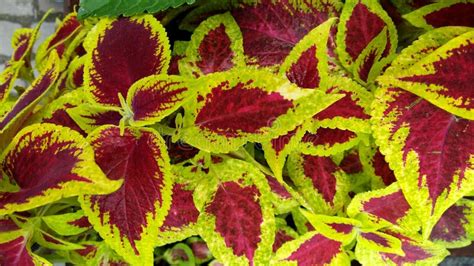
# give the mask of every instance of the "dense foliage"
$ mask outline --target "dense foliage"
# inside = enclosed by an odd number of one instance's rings
[[[331,0],[309,1],[285,0],[231,1],[209,0],[155,14],[79,19],[71,12],[38,48],[33,60],[32,51],[41,23],[34,29],[18,29],[13,36],[14,53],[0,76],[0,265],[48,265],[59,260],[79,265],[136,265],[169,264],[192,265],[349,265],[352,259],[364,265],[435,265],[449,255],[448,249],[469,246],[474,238],[474,201],[468,197],[474,194],[474,1],[413,1]],[[126,12],[120,4],[112,15],[156,10],[138,4]],[[105,6],[90,10],[99,15],[107,14]],[[29,85],[23,88],[16,80],[22,80]]]

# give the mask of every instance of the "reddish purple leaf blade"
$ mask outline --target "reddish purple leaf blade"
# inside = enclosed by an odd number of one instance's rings
[[[49,63],[47,67],[41,74],[32,84],[21,96],[15,104],[12,110],[8,112],[5,116],[0,119],[0,132],[3,132],[9,124],[22,114],[28,111],[34,104],[38,102],[43,95],[50,89],[51,89],[55,82],[56,82],[59,75],[59,68],[57,55],[52,55]]]
[[[375,37],[382,31],[385,26],[385,22],[376,14],[370,11],[364,4],[359,2],[354,8],[350,17],[346,25],[347,30],[346,35],[345,43],[347,52],[352,58],[355,61],[362,52]]]
[[[162,226],[160,227],[160,231],[178,230],[183,227],[196,223],[199,215],[199,212],[194,204],[193,197],[193,191],[185,189],[185,186],[181,184],[175,183],[173,186],[172,195],[171,206],[167,216],[164,221]]]
[[[27,239],[22,236],[14,239],[0,244],[0,265],[15,265],[30,266],[34,266],[35,264],[32,257],[27,248]]]
[[[236,182],[228,181],[220,185],[212,202],[206,207],[206,211],[216,217],[216,230],[221,234],[225,241],[226,247],[231,247],[234,253],[238,256],[243,256],[247,257],[249,261],[253,261],[254,253],[260,241],[260,236],[262,233],[260,230],[260,225],[263,221],[261,208],[258,202],[255,198],[260,196],[260,192],[254,185],[243,187]],[[239,227],[239,231],[234,229]]]
[[[202,73],[207,74],[231,69],[235,65],[232,61],[234,54],[231,48],[231,40],[225,31],[225,27],[223,23],[220,26],[216,28],[209,31],[200,44],[198,50],[199,55],[201,59],[200,61],[196,62],[197,66],[201,69]]]
[[[86,60],[86,69],[85,73],[86,85],[90,86],[92,95],[97,102],[105,105],[120,106],[118,95],[119,93],[125,97],[131,85],[135,82],[143,78],[148,76],[167,72],[170,58],[169,45],[164,29],[158,21],[150,15],[132,18],[121,18],[114,20],[103,20],[97,25],[96,32],[88,37],[89,45],[86,49],[88,50],[89,56]]]
[[[106,195],[95,195],[82,198],[81,204],[84,211],[97,231],[104,237],[105,241],[115,249],[120,251],[123,257],[129,262],[152,261],[153,244],[156,239],[156,235],[169,209],[171,198],[171,179],[169,159],[163,139],[153,129],[126,127],[122,135],[119,127],[113,126],[102,126],[88,137],[94,150],[96,162],[109,179],[116,180],[123,180],[122,186],[113,193]]]
[[[276,254],[275,263],[282,262],[282,261],[293,262],[299,265],[344,265],[349,263],[349,259],[343,250],[341,242],[327,238],[321,234],[314,232],[309,232],[294,240],[286,243],[278,250]]]
[[[293,83],[297,85],[302,88],[315,88],[319,87],[320,79],[320,75],[318,69],[318,59],[316,56],[316,44],[302,53],[300,57],[289,69],[286,73],[287,78]]]
[[[241,6],[233,10],[232,14],[239,25],[243,35],[244,54],[253,59],[250,63],[255,63],[261,66],[270,66],[282,63],[285,58],[296,44],[301,39],[312,29],[321,24],[337,12],[334,6],[328,5],[319,10],[315,8],[308,2],[297,7],[288,1],[274,3],[270,0],[261,0],[258,4],[252,5],[241,4]],[[306,4],[311,7],[303,8]]]
[[[279,92],[267,92],[258,88],[245,88],[245,84],[240,83],[230,89],[228,88],[229,84],[225,82],[212,89],[212,91],[207,97],[205,106],[198,113],[195,121],[200,127],[228,137],[234,137],[239,136],[241,132],[250,133],[258,133],[260,129],[269,125],[271,119],[287,113],[289,109],[293,107],[292,101],[284,98]],[[236,103],[235,99],[240,99]]]
[[[472,18],[472,14],[474,14],[474,3],[466,3],[460,2],[430,13],[424,16],[424,18],[428,24],[436,28],[440,27],[449,26],[459,26],[474,27],[474,21]]]

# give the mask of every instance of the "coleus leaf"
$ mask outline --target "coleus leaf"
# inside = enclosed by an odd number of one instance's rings
[[[399,73],[405,71],[424,58],[435,51],[444,44],[453,39],[472,30],[472,28],[466,27],[442,27],[444,28],[434,29],[422,35],[408,47],[402,50],[395,60],[391,64],[384,73],[384,76],[395,76]]]
[[[287,185],[284,181],[282,182],[278,181],[276,177],[266,174],[264,174],[271,189],[272,201],[274,208],[275,214],[287,213],[300,204],[298,202],[294,197],[295,193],[291,187]]]
[[[357,194],[352,200],[347,209],[347,214],[351,217],[357,218],[364,221],[368,225],[372,224],[372,226],[379,227],[389,226],[396,227],[407,232],[419,232],[421,222],[416,215],[415,210],[411,208],[398,184],[395,183],[385,188]]]
[[[88,220],[83,211],[76,211],[78,212],[53,215],[43,216],[41,218],[49,228],[55,232],[60,235],[65,236],[77,235],[90,229],[91,225]]]
[[[199,232],[208,245],[213,255],[219,260],[226,264],[245,265],[268,265],[272,251],[272,245],[274,240],[275,228],[274,215],[270,197],[270,188],[263,174],[256,168],[246,162],[233,159],[229,159],[217,164],[212,164],[210,172],[215,173],[219,183],[213,185],[211,196],[207,199],[199,219],[201,226]]]
[[[49,123],[58,125],[70,128],[81,133],[84,137],[86,134],[79,126],[70,116],[67,111],[67,110],[78,106],[82,104],[87,100],[84,94],[84,90],[76,90],[63,95],[60,97],[53,101],[48,105],[38,114],[42,123]]]
[[[125,114],[130,117],[129,120],[131,126],[143,126],[153,124],[160,121],[165,117],[177,110],[189,97],[192,91],[187,83],[187,79],[180,76],[171,76],[164,74],[160,75],[155,75],[144,78],[134,83],[130,89],[127,96],[127,104],[132,114]]]
[[[200,24],[193,33],[191,40],[188,45],[186,51],[186,57],[179,61],[179,72],[184,75],[197,77],[211,73],[225,71],[235,67],[240,67],[245,65],[243,52],[242,37],[239,27],[232,16],[228,13],[216,15],[209,18]]]
[[[30,61],[25,58],[29,55],[36,39],[38,27],[32,28],[34,29],[28,28],[22,28],[16,29],[12,37],[11,42],[11,46],[13,50],[12,56],[8,64],[12,64],[15,62],[19,62],[24,63],[28,62],[28,66]],[[41,25],[43,23],[40,21]]]
[[[79,127],[83,131],[89,134],[99,127],[105,125],[119,125],[120,121],[123,117],[121,113],[121,109],[116,107],[109,107],[101,105],[94,103],[88,103],[86,102],[74,107],[66,109],[66,112]]]
[[[371,142],[368,146],[363,144],[359,145],[359,154],[360,162],[363,167],[364,174],[371,177],[371,188],[374,189],[382,188],[390,185],[397,181],[394,172],[390,168],[384,156],[380,151],[378,147]]]
[[[323,157],[307,155],[295,152],[289,156],[287,165],[288,173],[296,187],[295,189],[307,202],[312,211],[316,213],[330,214],[334,214],[341,210],[344,205],[348,200],[349,182],[345,173],[332,161],[330,157]]]
[[[440,244],[448,248],[457,248],[470,245],[472,240],[474,240],[474,202],[471,200],[461,199],[448,209],[446,211],[441,217],[433,229],[429,239],[435,243]]]
[[[39,31],[44,21],[49,15],[50,11],[47,11],[38,23],[33,29],[25,28],[21,28],[16,30],[11,41],[12,46],[13,50],[12,56],[8,64],[12,64],[14,62],[18,62],[23,61],[27,67],[32,67],[29,61],[29,57],[39,34]]]
[[[272,265],[350,265],[350,259],[348,255],[344,250],[341,242],[328,238],[321,234],[315,231],[311,231],[301,236],[294,240],[285,243],[276,253],[272,260]]]
[[[9,180],[18,186],[18,190],[13,192],[0,192],[0,214],[6,214],[14,212],[27,210],[50,203],[62,198],[86,194],[100,194],[109,193],[120,187],[121,181],[108,180],[94,161],[93,151],[84,138],[77,132],[67,128],[51,124],[36,124],[25,128],[15,137],[0,157],[1,167]]]
[[[1,118],[0,119],[0,134],[5,133],[11,127],[14,132],[19,128],[26,118],[33,110],[34,107],[53,86],[57,80],[59,75],[59,61],[57,53],[52,53],[48,60],[48,64],[40,74],[18,99],[12,109]]]
[[[305,133],[301,140],[299,144],[299,151],[304,154],[312,155],[317,156],[327,156],[334,155],[349,149],[357,145],[365,136],[364,134],[359,135],[351,131],[347,130],[335,129],[319,127],[313,134],[309,131]]]
[[[388,86],[396,86],[409,91],[425,99],[431,103],[456,115],[468,119],[474,119],[474,94],[471,88],[472,81],[469,73],[470,65],[474,64],[474,31],[470,31],[455,38],[442,46],[416,63],[411,67],[394,75],[385,75],[379,80]]]
[[[397,34],[395,26],[388,15],[377,1],[363,0],[350,0],[345,3],[341,14],[336,41],[336,50],[339,56],[339,59],[343,66],[349,70],[358,81],[370,83],[378,74],[386,64],[390,62],[397,46]]]
[[[176,8],[186,3],[191,4],[195,2],[195,0],[176,0],[164,1],[132,0],[118,1],[120,2],[109,0],[82,0],[80,3],[80,7],[78,13],[79,19],[84,19],[90,16],[95,16],[99,17],[104,16],[118,16],[120,15],[129,16],[141,14],[146,12],[152,14],[159,11],[163,11],[171,7]]]
[[[7,99],[16,79],[20,69],[22,67],[22,63],[15,63],[7,66],[5,68],[1,73],[0,76],[0,104],[3,104]]]
[[[77,57],[73,59],[68,67],[67,72],[68,70],[67,79],[67,88],[73,90],[82,87],[84,84],[84,65],[86,57],[84,56],[80,56],[82,57]]]
[[[328,20],[310,31],[302,40],[300,40],[285,59],[280,68],[280,75],[285,76],[293,83],[302,88],[316,88],[320,87],[320,84],[326,84],[328,76],[328,56],[327,45],[331,27],[334,23],[336,19],[328,19]]]
[[[302,235],[310,231],[314,231],[315,229],[305,216],[304,216],[300,210],[295,208],[291,212],[291,217],[293,220],[295,224],[296,229],[299,234]]]
[[[282,63],[295,45],[311,30],[331,17],[336,16],[341,6],[338,1],[323,1],[325,2],[308,1],[303,3],[296,1],[291,1],[277,2],[270,0],[259,0],[239,3],[231,12],[238,24],[242,32],[244,52],[247,58],[247,63],[254,64],[265,67],[278,65]],[[254,18],[258,18],[257,22]]]
[[[78,244],[69,242],[54,236],[48,233],[41,230],[38,230],[33,233],[33,237],[32,240],[39,245],[44,248],[47,248],[53,250],[76,250],[84,248],[84,247]]]
[[[118,255],[103,241],[100,242],[90,241],[79,242],[85,248],[78,250],[74,250],[70,251],[63,256],[69,258],[73,264],[79,265],[83,265],[92,266],[99,265],[122,266],[129,265]],[[60,251],[57,252],[60,253]]]
[[[23,265],[27,266],[42,265],[51,265],[51,263],[35,254],[31,250],[29,239],[29,233],[21,229],[9,218],[3,218],[0,221],[0,264],[5,265]]]
[[[354,174],[361,173],[363,170],[363,166],[361,160],[360,161],[359,150],[357,146],[355,149],[353,149],[349,150],[342,154],[344,155],[340,160],[339,164],[338,165],[348,174]]]
[[[199,216],[199,212],[194,203],[193,192],[186,184],[175,182],[174,181],[172,191],[171,204],[170,209],[163,222],[163,223],[159,229],[158,236],[158,245],[162,246],[163,245],[183,240],[197,233],[197,221]]]
[[[261,143],[264,153],[265,158],[268,164],[275,176],[277,180],[276,181],[278,184],[278,180],[283,180],[282,173],[287,156],[292,152],[300,146],[298,145],[306,131],[304,130],[302,126],[297,126],[296,128],[283,135],[274,138],[269,141]]]
[[[62,68],[66,70],[70,70],[70,65],[71,61],[76,57],[85,57],[87,52],[84,48],[85,40],[88,34],[91,32],[94,25],[90,23],[83,23],[79,29],[73,35],[63,42],[57,45],[53,50],[57,50],[61,58],[61,64]],[[82,63],[84,63],[85,59],[84,60]]]
[[[373,113],[374,133],[376,141],[394,172],[408,202],[423,222],[423,234],[427,239],[431,230],[443,213],[447,209],[459,199],[474,189],[474,171],[471,163],[474,152],[474,143],[466,140],[474,137],[474,122],[457,117],[411,93],[395,87],[391,88],[382,87],[377,90]]]
[[[358,229],[363,225],[359,221],[354,219],[335,216],[330,216],[320,215],[314,214],[303,209],[301,209],[302,213],[308,220],[315,229],[324,236],[333,240],[339,241],[346,245],[350,244],[356,237],[358,233]]]
[[[389,234],[377,231],[371,230],[366,230],[362,229],[357,236],[357,249],[364,249],[386,253],[395,255],[404,256],[404,252],[402,248],[402,244],[400,239]]]
[[[302,122],[328,106],[339,99],[342,95],[327,95],[318,90],[304,90],[292,85],[264,70],[242,69],[236,69],[226,72],[210,74],[197,80],[194,86],[198,96],[184,105],[185,109],[184,123],[182,132],[184,141],[205,151],[219,152],[223,153],[235,150],[248,141],[264,142],[284,134],[293,129]]]
[[[339,77],[337,78],[330,78],[325,85],[325,92],[329,94],[344,94],[344,97],[327,108],[313,116],[313,124],[318,127],[333,128],[337,128],[343,130],[349,130],[356,132],[370,133],[370,105],[374,97],[365,88],[348,78]]]
[[[404,15],[403,18],[410,22],[412,25],[429,30],[445,26],[459,26],[474,27],[474,22],[472,19],[472,15],[474,11],[474,1],[470,0],[451,0],[447,1],[439,1],[422,7],[410,13]]]
[[[358,243],[355,249],[355,255],[357,260],[364,265],[437,265],[450,253],[443,248],[429,241],[423,240],[417,235],[412,236],[404,235],[404,234],[392,231],[385,231],[384,234],[392,237],[400,241],[403,254],[397,254],[382,252],[371,248],[370,246],[362,245]]]
[[[284,219],[280,219],[276,218],[277,230],[276,228],[275,238],[274,242],[272,246],[272,249],[274,253],[285,243],[294,239],[298,238],[299,234],[296,232],[290,227],[289,227]]]
[[[48,37],[46,39],[38,48],[36,52],[36,56],[35,61],[36,63],[36,67],[42,68],[43,61],[48,58],[48,56],[51,50],[56,48],[60,45],[65,43],[69,39],[73,37],[81,28],[81,23],[77,20],[77,16],[75,12],[72,12],[65,17],[57,27],[54,33]]]
[[[89,87],[90,93],[93,99],[100,104],[119,107],[120,103],[118,95],[125,97],[131,85],[141,79],[148,76],[167,72],[170,59],[170,53],[169,42],[164,28],[152,15],[144,15],[135,17],[114,19],[107,18],[101,19],[88,35],[84,45],[87,52],[84,74],[84,84]]]
[[[153,129],[125,127],[122,135],[118,126],[103,126],[91,133],[88,138],[94,150],[96,162],[108,177],[113,180],[123,180],[123,186],[113,193],[105,195],[84,196],[80,198],[81,206],[94,228],[109,245],[123,256],[126,261],[132,264],[151,264],[153,259],[153,249],[158,233],[158,229],[162,224],[170,208],[171,196],[171,176],[169,160],[164,141]]]

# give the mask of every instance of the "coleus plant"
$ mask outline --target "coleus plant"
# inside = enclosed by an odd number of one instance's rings
[[[474,141],[473,107],[474,23],[471,17],[474,2],[458,0],[440,2],[348,0],[293,1],[247,0],[243,1],[199,1],[193,5],[153,14],[135,15],[144,11],[154,12],[166,8],[150,1],[140,1],[130,6],[104,2],[84,1],[87,15],[113,15],[79,20],[76,13],[69,14],[36,51],[35,60],[31,60],[39,28],[16,30],[12,40],[14,52],[0,76],[0,263],[7,265],[50,265],[53,261],[84,265],[147,265],[167,263],[174,265],[349,265],[353,259],[364,265],[431,265],[440,263],[452,249],[469,246],[474,238]],[[26,81],[29,87],[14,86],[19,79]]]

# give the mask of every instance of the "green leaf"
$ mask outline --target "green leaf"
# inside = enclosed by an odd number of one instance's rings
[[[195,2],[195,0],[126,0],[119,1],[115,0],[81,0],[78,15],[78,19],[84,19],[91,16],[117,16],[122,15],[127,16],[131,16],[144,13],[154,13],[165,10],[171,7],[174,8],[178,7],[184,4],[191,4]]]

